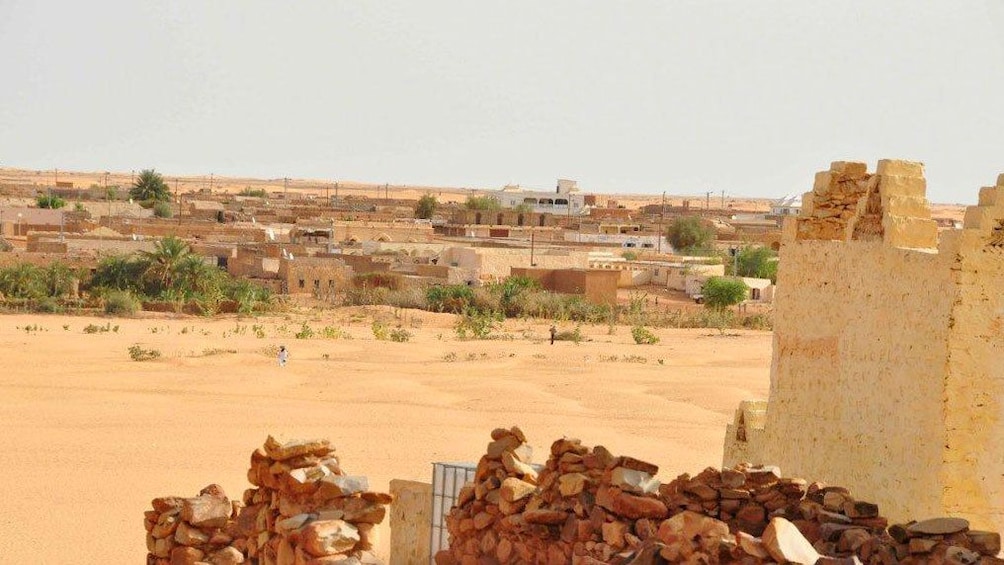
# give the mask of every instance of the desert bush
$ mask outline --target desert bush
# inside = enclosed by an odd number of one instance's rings
[[[128,350],[130,357],[133,361],[147,361],[156,359],[161,356],[161,351],[154,349],[146,349],[137,344],[129,347]]]
[[[386,304],[390,293],[388,289],[380,287],[372,288],[362,288],[348,287],[344,292],[342,296],[344,305],[349,306],[357,306]]]
[[[554,337],[555,341],[571,341],[577,344],[584,340],[583,335],[581,331],[581,327],[577,326],[574,330],[568,330],[557,332]]]
[[[375,338],[382,341],[388,340],[390,336],[390,330],[386,323],[378,320],[374,320],[371,325],[371,330]]]
[[[455,325],[455,331],[459,339],[490,339],[499,322],[503,319],[500,314],[492,312],[482,312],[474,310],[468,310],[458,315]]]
[[[773,329],[772,319],[770,315],[766,313],[759,313],[741,317],[740,324],[743,328],[755,330],[764,330],[769,331]]]
[[[167,202],[155,202],[152,207],[153,213],[155,217],[162,218],[171,218],[173,215],[172,206]]]
[[[400,327],[394,329],[389,332],[389,337],[391,341],[396,342],[408,342],[413,335],[405,329]]]
[[[634,340],[636,344],[655,344],[659,342],[659,338],[649,330],[643,326],[633,326],[631,332]]]
[[[297,339],[309,339],[313,337],[314,333],[313,329],[305,322],[302,325],[300,330],[293,335]]]
[[[398,308],[419,309],[424,310],[428,308],[425,292],[421,289],[412,287],[395,290],[390,290],[385,293],[385,303],[391,306]]]
[[[259,188],[257,189],[247,186],[238,193],[241,196],[255,197],[262,198],[267,198],[267,190]]]
[[[105,301],[104,310],[106,314],[113,315],[122,315],[124,316],[133,315],[140,309],[140,304],[136,297],[127,291],[109,291],[105,297]]]
[[[426,301],[430,309],[437,312],[460,313],[471,308],[474,302],[475,298],[473,289],[466,285],[435,285],[427,289],[426,294]]]
[[[65,311],[65,309],[55,298],[47,297],[38,302],[36,306],[37,311],[45,313],[60,313]]]

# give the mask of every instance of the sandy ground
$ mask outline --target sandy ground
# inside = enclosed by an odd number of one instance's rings
[[[385,489],[392,478],[428,481],[435,461],[477,461],[494,426],[521,425],[542,457],[551,440],[564,434],[662,464],[662,478],[720,463],[723,430],[739,400],[767,395],[771,334],[757,331],[722,337],[703,330],[662,330],[660,345],[635,346],[626,327],[586,326],[587,342],[546,344],[547,324],[510,321],[505,330],[513,340],[457,341],[450,316],[408,311],[395,320],[391,310],[377,307],[242,320],[158,317],[118,319],[29,314],[0,316],[0,417],[6,432],[0,436],[0,501],[0,561],[7,563],[141,563],[146,553],[141,515],[155,495],[195,495],[204,485],[217,481],[234,498],[248,487],[245,475],[250,453],[269,433],[284,438],[323,436],[332,439],[348,472],[369,476],[372,488]],[[374,316],[400,323],[415,335],[407,344],[374,340],[370,325]],[[294,339],[304,319],[316,333],[329,324],[350,333],[353,339]],[[126,351],[133,343],[160,350],[164,357],[154,362],[133,362]],[[281,343],[291,349],[290,365],[280,370],[271,352]],[[92,323],[118,330],[85,335],[83,328]],[[385,552],[390,534],[384,529],[382,545]],[[266,337],[254,336],[257,324]]]

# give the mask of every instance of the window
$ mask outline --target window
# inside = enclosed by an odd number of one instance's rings
[[[478,211],[475,215],[475,223],[476,225],[480,225],[482,221],[482,214]]]
[[[304,289],[305,287],[305,280],[301,278],[298,282],[298,286],[300,289]]]
[[[554,199],[554,204],[558,206],[568,206],[568,200],[566,199]]]

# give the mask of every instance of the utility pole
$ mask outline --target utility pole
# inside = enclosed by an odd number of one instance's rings
[[[661,255],[661,247],[663,236],[663,228],[665,216],[665,209],[666,193],[667,192],[663,191],[662,196],[662,204],[659,222],[658,236],[657,243],[657,252]]]
[[[712,193],[713,192],[709,191],[707,192],[706,193],[706,210],[710,210],[710,197]]]
[[[108,190],[107,182],[108,178],[108,173],[107,170],[104,174],[103,182],[104,190],[106,198],[106,201],[108,205],[108,215],[110,219],[111,213],[111,205],[110,194]]]
[[[210,193],[212,192],[214,184],[214,175],[212,172],[210,175],[209,185],[209,189]]]
[[[535,232],[532,226],[530,227],[531,233],[531,249],[530,264],[532,268],[536,266],[534,259],[535,241]]]
[[[285,177],[283,178],[284,183],[284,187],[283,198],[285,202],[287,200],[288,186],[289,177]]]
[[[177,203],[178,209],[177,215],[178,219],[178,224],[181,225],[181,219],[182,209],[180,195],[178,188],[179,179],[176,176],[175,181],[175,198]]]
[[[724,210],[726,208],[725,195],[725,191],[723,190],[721,194],[721,208]]]

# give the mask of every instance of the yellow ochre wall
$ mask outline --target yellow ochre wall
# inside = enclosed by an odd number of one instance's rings
[[[779,465],[785,474],[847,486],[858,497],[878,503],[883,514],[894,520],[918,519],[947,514],[968,517],[976,528],[1004,531],[1004,275],[1004,185],[981,191],[980,206],[968,211],[965,229],[942,233],[938,244],[929,228],[926,201],[916,187],[924,188],[920,164],[881,161],[878,174],[870,175],[845,163],[836,163],[827,174],[841,177],[839,181],[818,183],[796,226],[786,226],[775,306],[774,349],[768,402],[744,402],[726,433],[724,463],[727,467],[743,461]],[[828,208],[834,192],[847,206]],[[896,190],[910,190],[902,199]]]

